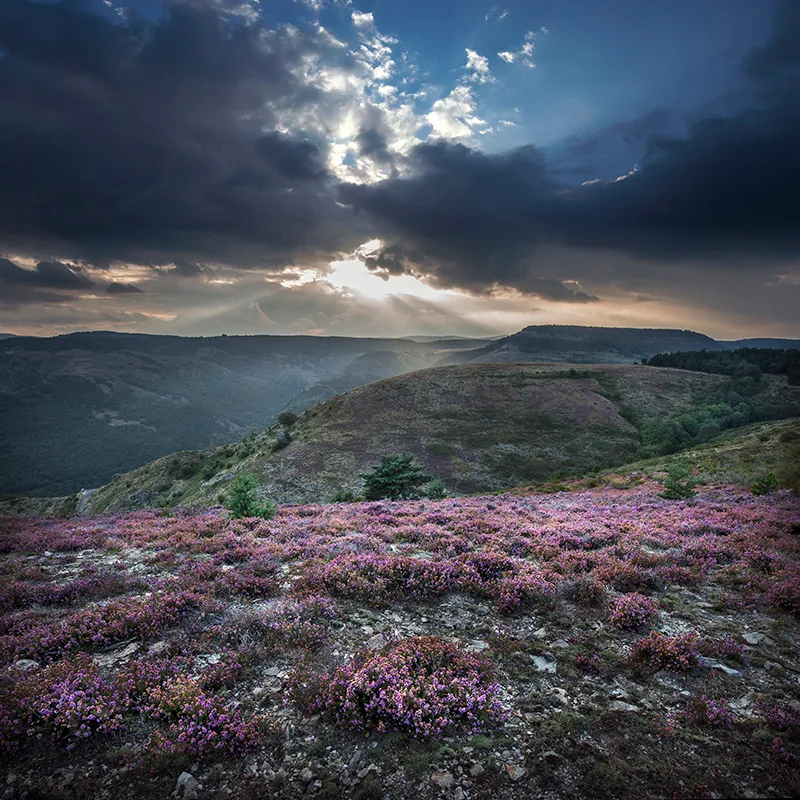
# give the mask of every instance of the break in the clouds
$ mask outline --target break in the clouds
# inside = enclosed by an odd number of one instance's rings
[[[0,6],[0,286],[3,327],[58,329],[80,326],[201,333],[246,319],[247,331],[332,332],[488,332],[510,330],[527,314],[546,321],[713,326],[717,336],[766,325],[772,333],[795,333],[800,251],[800,7],[792,0],[760,4],[711,0],[700,9],[658,2],[631,11],[629,3],[573,0],[542,10],[523,2],[489,8],[468,1],[457,17],[435,3],[381,6],[326,2],[275,4],[221,0],[108,3],[97,0],[5,0]]]

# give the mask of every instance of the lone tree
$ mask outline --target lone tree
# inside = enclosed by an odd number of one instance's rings
[[[270,519],[274,516],[278,509],[277,504],[271,500],[267,500],[263,503],[259,501],[258,492],[258,484],[254,476],[247,472],[239,472],[232,485],[226,503],[230,518],[255,517]]]
[[[694,487],[697,485],[692,476],[692,465],[687,461],[683,459],[677,459],[670,464],[667,468],[667,477],[663,480],[664,490],[660,496],[666,499],[689,499],[695,496]]]
[[[413,456],[406,454],[396,454],[383,456],[379,465],[369,472],[360,475],[364,480],[364,499],[369,500],[389,499],[393,500],[406,499],[416,499],[422,494],[421,487],[431,481],[432,476],[424,473],[420,467],[413,463]]]

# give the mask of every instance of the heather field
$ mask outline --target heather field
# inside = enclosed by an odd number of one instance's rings
[[[224,798],[400,798],[771,797],[798,795],[800,776],[800,501],[786,490],[757,498],[744,489],[711,484],[687,502],[661,499],[659,483],[647,482],[632,488],[401,502],[284,506],[272,520],[228,520],[223,510],[151,511],[64,520],[11,518],[0,520],[0,744],[3,798]]]

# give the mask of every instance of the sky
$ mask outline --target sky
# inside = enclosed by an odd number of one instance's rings
[[[508,334],[533,323],[690,328],[720,338],[800,335],[800,3],[792,0],[523,0],[504,2],[407,0],[4,0],[0,5],[0,331],[37,336],[96,329],[189,335],[298,334],[379,336]]]

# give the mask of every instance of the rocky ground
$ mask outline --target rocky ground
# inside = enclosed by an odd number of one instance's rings
[[[228,521],[220,511],[150,512],[72,520],[1,520],[0,735],[3,798],[244,798],[317,797],[456,799],[546,797],[786,797],[800,793],[800,581],[798,569],[800,503],[786,491],[759,498],[733,487],[707,486],[689,502],[662,500],[654,483],[633,488],[416,502],[284,507],[273,520]]]

